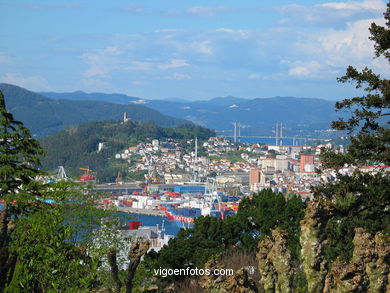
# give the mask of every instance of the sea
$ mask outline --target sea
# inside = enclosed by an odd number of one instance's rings
[[[247,137],[243,137],[238,139],[238,142],[240,142],[248,144],[255,144],[259,143],[260,144],[274,145],[277,143],[276,142],[275,138],[263,138]],[[290,146],[294,144],[294,142],[292,138],[283,138],[278,140],[278,145],[288,145]],[[310,144],[317,141],[310,140],[303,138],[296,138],[295,142],[297,145]]]
[[[120,213],[119,213],[126,225],[131,221],[140,221],[142,227],[143,226],[158,226],[159,229],[164,228],[166,236],[167,235],[171,235],[176,236],[180,228],[179,227],[175,221],[171,221],[166,218],[167,217],[158,216],[154,216],[138,214]],[[131,219],[128,218],[130,217]]]
[[[175,221],[171,221],[166,218],[167,217],[157,216],[151,216],[147,215],[135,214],[124,213],[120,212],[119,215],[122,219],[123,224],[128,226],[130,221],[140,221],[142,227],[143,226],[157,226],[157,224],[159,229],[160,229],[164,228],[166,236],[167,235],[171,235],[176,236],[180,228]],[[3,204],[0,203],[0,211],[4,208]]]
[[[254,138],[242,137],[244,138],[240,138],[239,141],[240,142],[248,144],[258,144],[256,143],[262,144],[275,145],[276,141],[275,138]],[[279,140],[279,145],[291,145],[293,144],[293,140],[292,139],[284,138]]]

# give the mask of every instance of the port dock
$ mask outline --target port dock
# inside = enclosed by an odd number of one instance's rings
[[[117,209],[118,211],[127,213],[132,214],[140,214],[144,215],[155,216],[166,217],[165,211],[146,209],[141,209],[129,207],[117,207]]]

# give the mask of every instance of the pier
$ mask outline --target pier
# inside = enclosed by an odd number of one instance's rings
[[[127,213],[132,214],[139,214],[153,216],[157,216],[164,217],[166,216],[164,211],[158,210],[145,209],[141,209],[129,207],[118,207],[117,209],[118,211]]]

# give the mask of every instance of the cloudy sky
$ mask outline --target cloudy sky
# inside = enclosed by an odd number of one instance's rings
[[[384,25],[383,14],[386,8],[386,1],[377,0],[337,1],[320,1],[218,0],[196,1],[170,0],[116,1],[100,0],[68,1],[54,0],[38,1],[0,0],[0,81],[18,85],[34,91],[68,91],[83,90],[89,92],[123,93],[138,97],[156,99],[176,97],[197,100],[229,95],[246,98],[281,96],[316,97],[334,100],[355,95],[354,86],[338,84],[335,79],[344,73],[346,66],[351,64],[361,68],[367,65],[383,75],[389,74],[381,67],[385,60],[373,58],[372,42],[368,40],[368,27],[372,21]]]

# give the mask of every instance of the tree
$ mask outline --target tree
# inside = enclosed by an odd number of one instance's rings
[[[259,241],[267,236],[271,236],[271,231],[278,227],[288,232],[288,243],[295,259],[297,259],[299,254],[299,223],[302,219],[304,215],[305,203],[297,196],[293,196],[287,199],[280,193],[275,194],[271,189],[261,191],[251,198],[245,198],[241,201],[237,215],[242,227],[241,237],[240,241],[248,247],[254,249]]]
[[[0,277],[0,291],[3,291],[8,281],[12,279],[12,275],[16,264],[17,255],[10,253],[9,248],[10,236],[15,227],[15,221],[26,211],[28,200],[31,200],[37,193],[37,185],[33,180],[40,172],[36,167],[39,163],[39,156],[44,153],[37,141],[31,137],[28,129],[24,127],[22,123],[14,119],[12,114],[7,112],[3,95],[0,91],[0,193],[0,197],[3,207],[0,213]]]
[[[99,251],[93,249],[93,242],[91,230],[99,225],[101,218],[107,216],[104,211],[96,207],[93,195],[87,194],[77,185],[66,182],[46,183],[39,169],[40,156],[44,153],[37,140],[32,138],[28,129],[24,127],[22,123],[15,120],[5,107],[4,97],[0,91],[0,229],[0,292],[71,292],[90,291],[99,285],[98,270],[99,264]]]
[[[97,268],[99,260],[90,256],[94,254],[83,242],[79,234],[77,243],[72,242],[78,231],[85,229],[86,224],[79,227],[70,221],[81,216],[83,221],[87,220],[68,204],[61,202],[70,200],[67,188],[64,188],[67,183],[61,182],[47,186],[49,190],[43,190],[42,194],[55,200],[56,204],[52,205],[44,203],[39,209],[20,218],[16,223],[15,229],[10,236],[9,251],[17,256],[17,262],[13,276],[6,288],[6,292],[45,292],[49,290],[57,292],[64,291],[70,292],[82,289],[88,291],[98,284]],[[72,191],[78,192],[77,188]]]
[[[356,168],[351,176],[337,173],[337,182],[327,184],[316,189],[316,195],[327,203],[331,216],[326,225],[326,230],[328,237],[328,244],[325,251],[328,259],[332,261],[338,257],[344,260],[351,258],[353,243],[354,229],[361,226],[371,233],[381,231],[389,233],[390,221],[388,210],[390,203],[390,179],[389,172],[386,168],[390,163],[390,130],[389,126],[390,104],[390,80],[383,78],[367,67],[361,70],[348,66],[346,74],[337,80],[342,83],[349,82],[356,84],[356,88],[364,90],[366,94],[336,103],[336,110],[347,110],[351,111],[350,119],[340,119],[332,123],[332,127],[337,130],[347,130],[351,136],[347,154],[337,154],[330,151],[324,153],[322,157],[324,167],[332,168],[338,171],[345,166],[350,166]],[[386,22],[385,27],[372,23],[370,28],[371,38],[375,43],[374,47],[376,57],[383,57],[387,62],[387,66],[390,62],[390,3],[387,3],[387,10],[384,14]],[[364,166],[375,166],[377,171],[370,173],[362,172]]]
[[[366,67],[360,71],[352,66],[348,66],[345,76],[338,78],[339,83],[352,82],[356,83],[356,88],[364,90],[367,94],[363,96],[344,100],[336,103],[336,110],[348,110],[352,111],[352,115],[348,120],[340,119],[332,123],[332,128],[339,130],[348,130],[350,134],[357,133],[351,137],[351,141],[346,155],[335,155],[334,153],[324,156],[324,160],[325,166],[338,168],[346,164],[360,166],[367,164],[379,164],[390,165],[390,150],[388,146],[390,139],[389,119],[390,111],[390,80],[381,78],[380,74],[375,74],[372,70]],[[386,22],[386,28],[373,23],[371,24],[370,31],[371,35],[370,39],[376,43],[374,45],[376,57],[383,57],[390,64],[390,5],[388,2],[387,10],[384,14]]]

